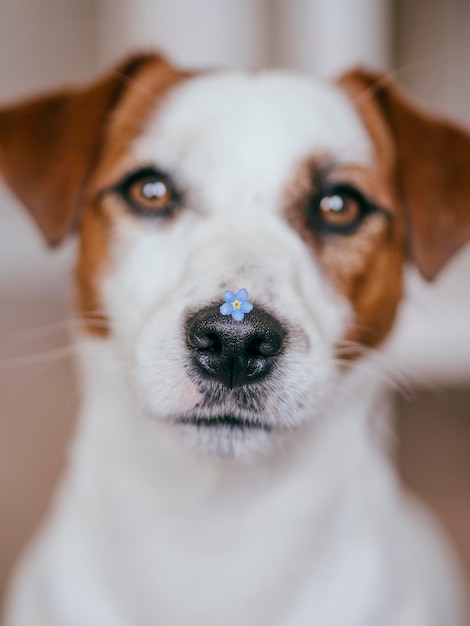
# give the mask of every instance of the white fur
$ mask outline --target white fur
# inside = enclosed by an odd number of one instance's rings
[[[87,341],[81,355],[84,396],[80,426],[54,509],[19,571],[10,598],[7,626],[253,625],[260,626],[463,626],[458,582],[444,542],[430,521],[399,487],[384,441],[388,418],[375,365],[364,361],[343,374],[334,359],[334,346],[351,318],[351,307],[327,282],[311,253],[282,216],[285,187],[307,156],[328,154],[341,163],[370,163],[371,142],[347,98],[334,86],[282,73],[248,74],[229,73],[194,79],[173,92],[132,147],[133,161],[143,165],[153,163],[172,174],[187,191],[182,214],[169,224],[129,216],[120,220],[113,236],[111,269],[102,282],[103,300],[113,328],[112,339]],[[188,375],[184,323],[187,313],[221,300],[222,290],[247,288],[253,301],[284,321],[289,329],[289,342],[258,415],[280,428],[275,434],[198,428],[174,424],[176,417],[195,410],[202,393]],[[213,410],[239,411],[231,395]]]

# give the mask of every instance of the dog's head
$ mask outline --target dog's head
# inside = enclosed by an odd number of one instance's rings
[[[135,57],[84,90],[62,92],[0,111],[0,168],[6,181],[30,211],[50,243],[55,245],[76,226],[81,236],[76,276],[77,304],[87,332],[114,344],[138,403],[150,416],[175,424],[205,451],[231,454],[259,448],[273,437],[321,414],[341,383],[342,369],[337,348],[347,345],[350,361],[359,358],[361,346],[377,347],[390,332],[401,296],[403,265],[410,257],[428,279],[434,277],[446,260],[470,238],[470,137],[455,126],[420,114],[385,78],[359,71],[345,75],[334,85],[282,72],[252,73],[224,72],[193,76],[176,70],[158,56]]]

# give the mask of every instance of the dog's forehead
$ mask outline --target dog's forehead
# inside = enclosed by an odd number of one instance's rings
[[[258,73],[222,72],[193,78],[172,90],[163,104],[159,105],[142,135],[132,147],[141,161],[153,161],[188,178],[187,182],[197,184],[203,179],[213,181],[216,175],[228,185],[231,181],[240,188],[255,185],[261,188],[289,179],[298,163],[312,156],[340,163],[371,164],[372,147],[370,139],[348,96],[338,87],[325,81],[280,71]]]

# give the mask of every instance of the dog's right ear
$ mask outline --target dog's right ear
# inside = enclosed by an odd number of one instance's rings
[[[89,176],[98,160],[105,136],[107,120],[140,70],[149,64],[161,65],[164,72],[172,71],[168,63],[158,55],[135,55],[112,70],[99,81],[84,89],[65,90],[0,110],[0,174],[11,189],[32,215],[50,245],[56,245],[76,225],[82,192]]]
[[[390,81],[388,75],[359,69],[343,75],[339,82],[353,98],[353,102],[372,134],[382,139],[387,136],[393,147],[388,156],[394,159],[395,184],[399,192],[407,222],[409,249],[412,257],[424,277],[432,281],[451,256],[470,241],[470,133],[457,125],[424,112],[410,102],[397,86]]]

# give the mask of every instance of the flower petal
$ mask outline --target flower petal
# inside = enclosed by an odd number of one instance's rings
[[[229,303],[223,303],[225,304],[221,305],[219,310],[222,315],[229,315],[232,313],[233,309],[232,305]]]
[[[236,298],[236,295],[231,291],[225,291],[223,295],[224,297],[225,302],[229,303],[233,302]]]
[[[253,307],[253,305],[251,302],[247,301],[241,303],[240,310],[245,314],[246,314],[252,311]]]
[[[243,288],[239,290],[236,295],[236,298],[242,302],[247,301],[248,299],[248,291],[245,289]]]
[[[235,309],[232,313],[232,318],[236,321],[242,321],[244,317],[244,313],[239,309]]]

